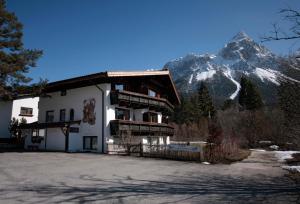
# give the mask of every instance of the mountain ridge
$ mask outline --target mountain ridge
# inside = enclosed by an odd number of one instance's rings
[[[239,83],[241,76],[245,75],[255,83],[261,92],[266,103],[273,103],[276,99],[277,92],[276,87],[280,85],[280,80],[289,78],[280,72],[280,64],[277,56],[264,46],[256,42],[244,32],[239,32],[231,38],[231,40],[215,54],[200,54],[190,53],[183,57],[167,62],[163,67],[169,69],[173,76],[176,85],[180,93],[187,94],[194,92],[202,81],[206,82],[213,97],[218,101],[224,101],[227,99],[236,99],[241,86]]]

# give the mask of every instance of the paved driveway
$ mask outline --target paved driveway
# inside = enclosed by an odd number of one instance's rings
[[[230,165],[207,165],[195,163],[129,157],[89,154],[45,153],[0,153],[0,203],[82,203],[86,202],[105,203],[273,203],[300,203],[300,187],[283,175],[287,172],[283,171],[271,152],[253,152],[247,160]]]

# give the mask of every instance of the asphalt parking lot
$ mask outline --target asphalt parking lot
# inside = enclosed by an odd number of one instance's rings
[[[253,152],[249,158],[243,161],[229,165],[208,165],[195,163],[132,157],[77,153],[30,153],[0,153],[0,203],[123,203],[273,203],[300,203],[300,186],[285,176],[287,172],[281,169],[272,152]]]

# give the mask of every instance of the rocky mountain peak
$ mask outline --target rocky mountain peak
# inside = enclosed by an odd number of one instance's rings
[[[256,42],[244,32],[238,32],[216,55],[212,54],[189,54],[184,57],[179,58],[166,63],[164,67],[170,70],[177,86],[180,92],[185,93],[189,93],[195,91],[201,81],[205,81],[208,85],[214,97],[221,101],[229,98],[234,100],[237,96],[240,86],[239,82],[242,75],[246,75],[250,78],[255,81],[265,95],[268,95],[268,98],[272,100],[273,96],[272,94],[276,92],[276,88],[279,84],[279,79],[283,76],[280,72],[277,56],[265,47]]]
[[[235,41],[248,40],[253,40],[243,31],[241,31],[237,33],[231,40],[231,41]]]

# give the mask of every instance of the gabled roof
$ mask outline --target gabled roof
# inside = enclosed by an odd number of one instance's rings
[[[177,101],[173,101],[177,104],[180,104],[180,99],[170,73],[169,70],[165,69],[164,70],[146,71],[130,71],[112,72],[110,71],[97,73],[78,77],[68,79],[54,82],[47,84],[45,91],[49,93],[59,91],[65,89],[72,89],[104,83],[109,83],[113,82],[118,79],[123,78],[147,77],[163,77],[161,80],[166,82],[170,84],[172,88],[171,93],[174,97],[173,98]]]

